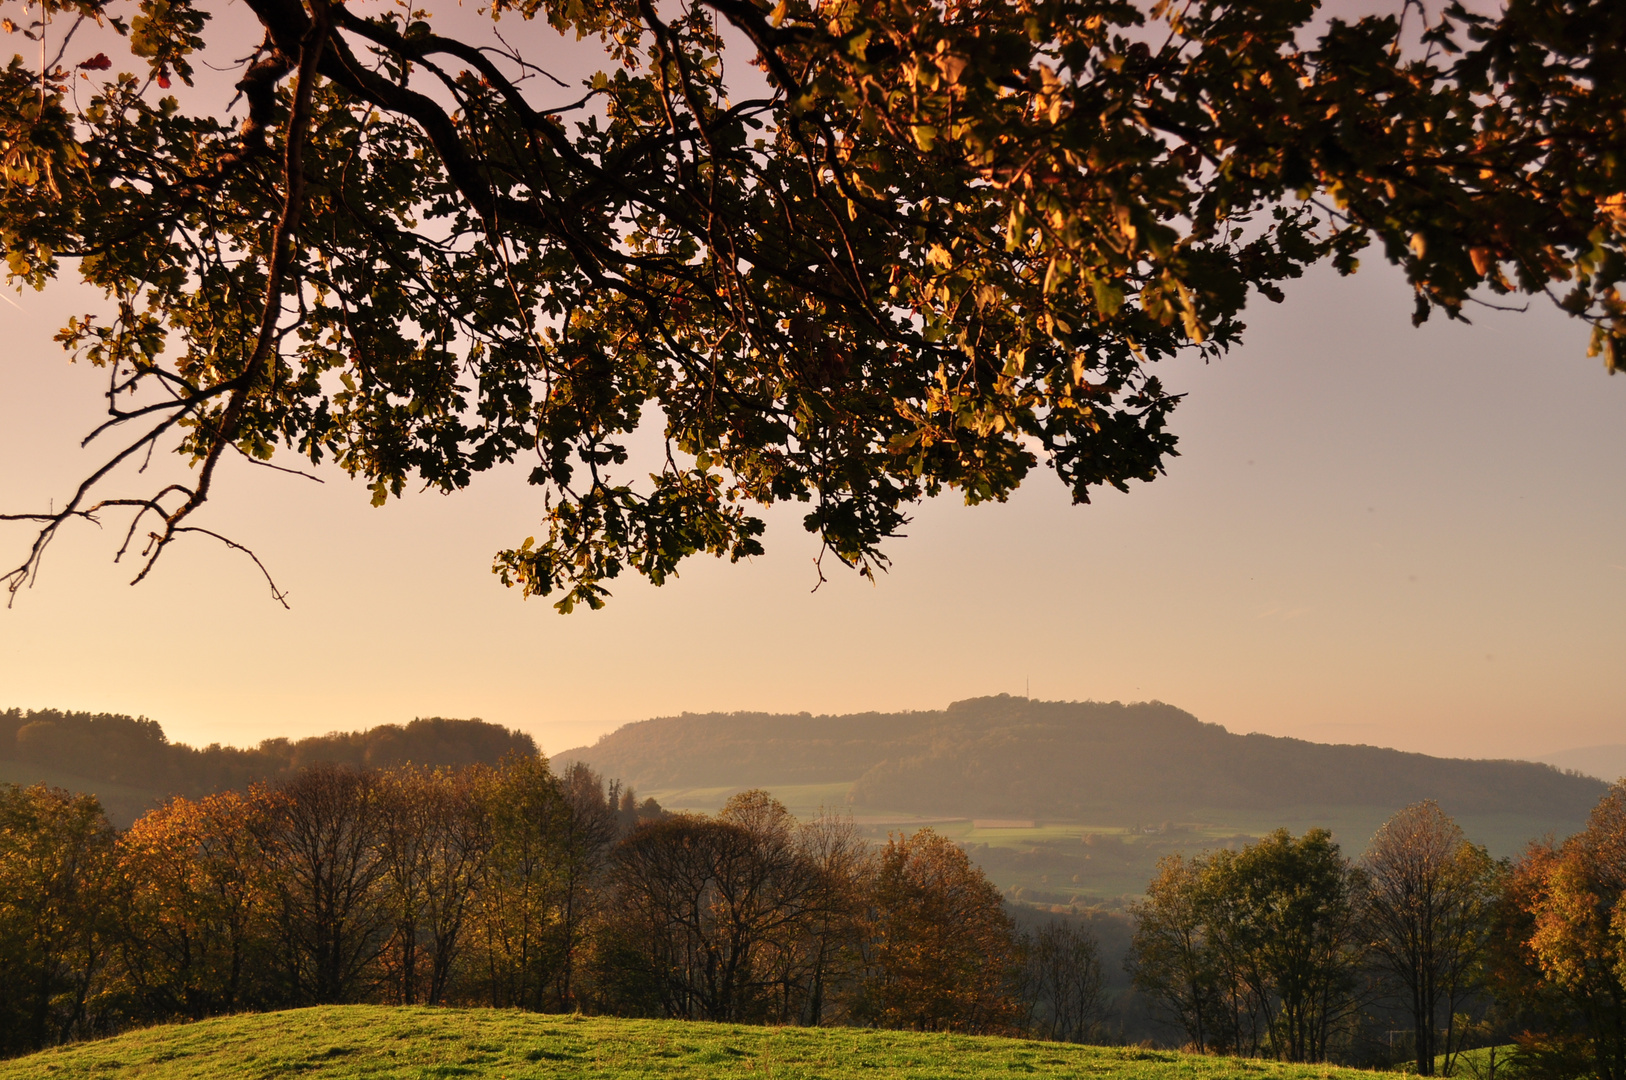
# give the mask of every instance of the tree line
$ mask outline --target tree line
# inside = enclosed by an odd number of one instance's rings
[[[1432,801],[1410,806],[1387,821],[1359,859],[1346,858],[1327,830],[1313,829],[1296,838],[1282,829],[1244,848],[1165,858],[1133,916],[1137,923],[1129,962],[1135,985],[1183,1035],[1192,1050],[1305,1060],[1381,1061],[1383,1040],[1408,1052],[1417,1074],[1450,1073],[1465,1048],[1513,1046],[1512,1059],[1525,1079],[1626,1078],[1626,784],[1610,787],[1582,831],[1563,841],[1534,842],[1517,860],[1494,860]]]
[[[0,1053],[14,1054],[141,1024],[315,1003],[450,1004],[747,1022],[866,1025],[1085,1039],[1100,1016],[1102,970],[1090,936],[1061,924],[1018,935],[994,887],[958,846],[927,829],[871,848],[846,819],[824,814],[801,822],[764,791],[743,791],[714,816],[671,813],[576,763],[556,775],[541,757],[516,754],[496,766],[364,768],[327,763],[242,791],[172,799],[120,832],[109,824],[94,797],[42,786],[0,788]]]

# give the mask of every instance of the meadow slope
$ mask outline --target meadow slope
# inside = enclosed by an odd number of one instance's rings
[[[508,1011],[344,1006],[238,1016],[152,1028],[0,1062],[0,1079],[188,1080],[223,1077],[265,1080],[295,1075],[312,1080],[422,1080],[457,1077],[497,1080],[567,1077],[588,1080],[692,1080],[735,1077],[745,1080],[981,1080],[992,1077],[1088,1077],[1092,1080],[1360,1080],[1374,1075],[1360,1070],[1188,1055],[1163,1051],[1073,1046],[1011,1039],[838,1028],[773,1028],[683,1022],[544,1015]]]

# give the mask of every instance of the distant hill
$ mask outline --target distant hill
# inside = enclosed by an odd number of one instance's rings
[[[958,702],[941,711],[854,715],[686,714],[625,725],[591,746],[561,752],[554,761],[581,760],[642,790],[850,783],[846,801],[855,810],[1113,822],[1335,805],[1396,808],[1426,798],[1436,799],[1453,815],[1515,815],[1557,828],[1579,825],[1606,789],[1602,781],[1534,762],[1440,758],[1369,746],[1333,745],[1262,735],[1237,735],[1163,703],[1040,702],[1004,695]]]
[[[1566,770],[1570,770],[1611,782],[1626,776],[1626,744],[1609,744],[1578,748],[1546,755],[1536,759]]]
[[[171,794],[196,796],[278,778],[315,762],[330,762],[379,767],[410,763],[433,767],[496,762],[508,754],[536,755],[537,749],[530,735],[476,719],[419,718],[404,725],[384,725],[358,732],[339,732],[297,740],[269,739],[250,749],[213,745],[201,749],[169,741],[157,721],[124,715],[13,709],[0,713],[0,782],[49,784],[98,795],[111,820],[122,826]]]

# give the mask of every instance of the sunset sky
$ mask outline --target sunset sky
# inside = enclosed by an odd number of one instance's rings
[[[231,461],[199,523],[252,546],[291,597],[291,612],[276,606],[250,562],[201,538],[178,543],[146,583],[130,588],[131,567],[111,564],[121,522],[71,527],[48,555],[38,584],[0,614],[0,705],[145,713],[180,741],[244,743],[430,716],[477,716],[530,731],[551,753],[632,720],[690,710],[854,711],[939,708],[956,699],[1005,692],[1047,699],[1164,700],[1228,728],[1465,756],[1531,756],[1626,739],[1626,504],[1619,473],[1626,442],[1626,384],[1585,356],[1586,329],[1536,302],[1528,313],[1472,312],[1475,323],[1410,327],[1408,286],[1375,259],[1353,280],[1322,272],[1250,312],[1247,344],[1216,365],[1170,364],[1165,379],[1189,396],[1173,418],[1183,452],[1164,479],[1075,508],[1050,473],[1038,474],[1009,504],[968,509],[949,496],[923,508],[876,586],[839,569],[814,593],[816,543],[799,528],[796,506],[769,512],[768,554],[747,565],[693,561],[664,589],[624,578],[607,610],[566,616],[499,586],[489,557],[538,530],[540,499],[512,469],[451,498],[421,493],[373,510],[364,487],[332,472],[324,485]],[[60,501],[98,458],[76,445],[100,413],[100,372],[69,365],[49,338],[71,313],[106,306],[97,296],[65,287],[0,301],[0,510],[16,512]],[[0,526],[6,569],[22,560],[31,528]]]

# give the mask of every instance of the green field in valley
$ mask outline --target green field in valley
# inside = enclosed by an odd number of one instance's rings
[[[970,817],[936,817],[870,807],[851,809],[845,799],[852,782],[797,785],[768,785],[768,791],[804,820],[823,810],[852,815],[861,833],[874,843],[883,843],[887,835],[928,826],[962,845],[1008,898],[1036,906],[1120,909],[1143,894],[1160,858],[1169,854],[1195,855],[1219,847],[1239,847],[1283,826],[1297,835],[1315,827],[1328,828],[1350,857],[1358,856],[1393,810],[1371,806],[1292,806],[1271,811],[1209,810],[1196,812],[1192,820],[1128,822],[1103,814],[1100,820],[981,820]],[[1532,814],[1463,814],[1458,819],[1471,840],[1487,845],[1494,857],[1515,856],[1532,840],[1548,833],[1566,834],[1561,822]],[[648,791],[666,808],[715,813],[740,787],[717,787]]]
[[[1359,1070],[1191,1055],[1134,1048],[1084,1047],[1013,1039],[842,1028],[782,1028],[532,1014],[511,1011],[345,1006],[237,1016],[152,1028],[0,1062],[0,1080],[140,1078],[144,1080],[200,1080],[221,1077],[267,1080],[295,1075],[312,1080],[398,1080],[565,1078],[588,1080],[849,1080],[984,1080],[999,1077],[1088,1077],[1094,1080],[1355,1080],[1375,1075]]]

